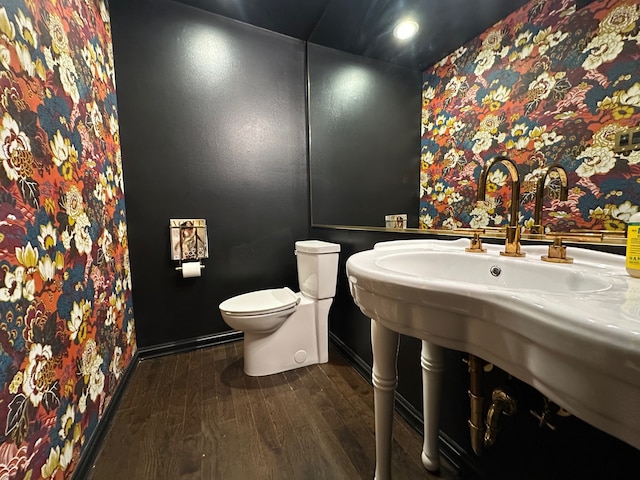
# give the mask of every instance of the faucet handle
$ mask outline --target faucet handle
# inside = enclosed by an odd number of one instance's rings
[[[539,224],[535,224],[530,227],[530,233],[538,235],[539,234],[544,234],[544,229],[543,225]]]
[[[553,243],[549,247],[549,255],[542,255],[541,259],[546,262],[561,263],[573,263],[573,257],[567,257],[567,247],[561,243],[564,240],[572,241],[570,240],[587,242],[594,239],[597,235],[585,233],[553,232],[545,234],[545,238],[549,238],[553,239]]]
[[[470,238],[470,246],[464,249],[466,252],[479,253],[484,253],[487,251],[482,245],[482,241],[480,235],[486,232],[484,228],[460,228],[454,230],[453,233],[466,234],[464,235],[472,234],[472,238]]]
[[[626,230],[607,230],[575,229],[570,230],[571,235],[583,236],[586,235],[596,240],[617,239],[621,238],[624,239],[626,234]]]
[[[562,263],[573,263],[573,258],[567,256],[567,247],[561,243],[563,238],[560,234],[548,234],[544,237],[553,237],[553,243],[549,247],[549,253],[540,257],[543,262]]]
[[[486,253],[487,249],[482,247],[482,241],[480,235],[486,232],[484,229],[470,229],[469,232],[473,235],[470,241],[469,247],[465,248],[465,252],[478,253]]]

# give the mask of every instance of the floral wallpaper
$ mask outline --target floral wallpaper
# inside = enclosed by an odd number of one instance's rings
[[[574,0],[533,0],[423,73],[423,98],[420,193],[420,228],[482,227],[505,224],[508,219],[511,183],[505,169],[493,168],[487,182],[487,202],[476,202],[478,180],[484,163],[494,155],[506,155],[517,163],[522,186],[519,223],[529,230],[533,226],[535,185],[546,165],[559,164],[568,172],[568,193],[566,201],[560,197],[560,178],[553,170],[548,177],[542,223],[547,231],[566,231],[584,229],[624,230],[627,219],[640,208],[640,151],[624,154],[613,153],[615,133],[640,123],[640,4],[633,0],[600,0],[576,11]]]
[[[69,478],[136,349],[132,304],[122,172],[109,15],[104,0],[3,0],[0,4],[0,381],[0,479]]]

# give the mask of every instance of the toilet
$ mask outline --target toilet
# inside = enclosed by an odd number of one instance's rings
[[[338,259],[341,245],[317,240],[295,241],[295,251],[300,292],[294,292],[288,288],[267,289],[242,294],[223,301],[219,307],[223,319],[231,328],[244,332],[244,372],[250,376],[264,376],[328,361],[328,314],[336,290]]]

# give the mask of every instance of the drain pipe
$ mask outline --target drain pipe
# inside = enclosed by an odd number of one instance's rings
[[[470,376],[470,386],[468,393],[470,400],[470,416],[468,423],[470,430],[471,445],[474,452],[477,456],[482,456],[485,429],[484,414],[483,379],[483,373],[484,361],[475,355],[469,354],[468,361],[468,369]]]
[[[484,446],[488,447],[495,444],[500,426],[500,419],[502,415],[509,416],[514,415],[517,406],[516,399],[505,390],[501,388],[495,388],[492,393],[492,402],[488,410],[486,424],[486,429],[484,435]]]
[[[514,397],[505,389],[499,387],[494,389],[492,393],[492,401],[488,409],[486,421],[484,411],[483,382],[484,360],[469,353],[468,362],[468,369],[470,376],[470,386],[468,392],[470,400],[470,417],[468,421],[472,449],[476,455],[481,456],[484,448],[495,444],[500,426],[502,415],[511,416],[516,412],[517,403]]]

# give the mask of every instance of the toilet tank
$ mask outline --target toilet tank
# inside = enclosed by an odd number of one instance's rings
[[[302,293],[311,298],[318,299],[331,298],[335,296],[337,279],[338,261],[340,248],[339,244],[315,240],[306,240],[295,242],[295,252],[297,259],[297,266],[299,286]]]

